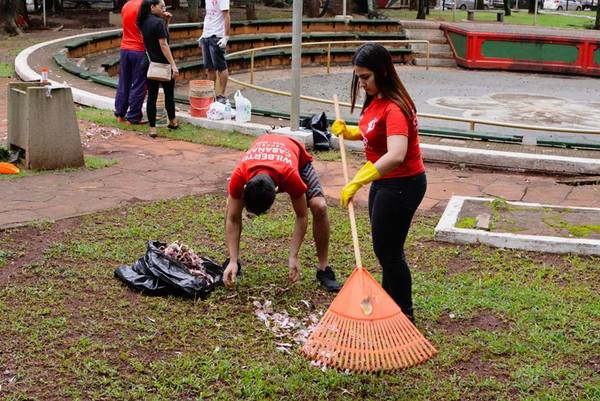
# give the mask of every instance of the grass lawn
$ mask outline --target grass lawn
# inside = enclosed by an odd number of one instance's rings
[[[219,288],[205,301],[166,297],[148,297],[130,290],[112,276],[116,266],[133,262],[144,253],[146,239],[183,240],[201,254],[221,262],[226,257],[222,230],[225,199],[221,194],[134,205],[77,219],[0,231],[0,393],[3,400],[324,400],[368,399],[373,400],[600,400],[600,277],[599,258],[549,255],[493,249],[482,246],[458,246],[433,242],[433,229],[439,216],[418,214],[409,239],[406,254],[413,267],[413,284],[418,326],[441,353],[423,365],[396,374],[352,375],[315,368],[297,353],[287,354],[275,350],[278,340],[254,315],[253,301],[271,300],[276,311],[284,311],[301,318],[308,313],[303,300],[309,301],[317,311],[326,309],[333,297],[316,288],[314,277],[314,248],[309,237],[301,249],[301,259],[305,268],[301,282],[290,286],[287,282],[286,256],[294,217],[289,202],[278,201],[269,215],[245,222],[241,251],[246,266],[236,292]],[[343,279],[349,275],[354,262],[346,211],[335,206],[329,208],[332,225],[331,263]],[[365,265],[380,279],[371,247],[366,209],[356,209]]]
[[[78,170],[75,168],[68,168],[56,170],[27,170],[19,166],[20,170],[18,174],[4,174],[0,175],[0,180],[9,180],[16,179],[24,177],[45,174],[52,174],[66,172],[72,172]],[[94,170],[112,166],[118,163],[116,160],[110,159],[94,156],[88,155],[84,156],[85,169]]]
[[[572,12],[568,16],[556,14],[538,14],[537,19],[537,26],[561,28],[588,29],[593,28],[595,12],[587,11],[582,11],[578,12]],[[504,20],[506,24],[533,25],[534,19],[533,14],[529,14],[526,10],[519,10],[518,12],[514,12],[509,16],[505,16]],[[406,20],[416,19],[416,11],[404,10],[386,10],[382,12],[390,18]],[[442,11],[437,10],[431,10],[426,20],[453,22],[451,10]],[[481,13],[475,16],[478,21],[496,21],[496,14]],[[459,22],[467,19],[467,12],[457,10],[455,16],[455,21]],[[583,17],[592,17],[592,19]]]
[[[0,62],[0,78],[9,78],[13,77],[15,72],[14,69],[13,64],[10,63]]]
[[[186,123],[180,121],[180,128],[176,130],[170,130],[166,128],[158,128],[157,131],[158,136],[176,140],[180,140],[189,142],[240,150],[247,150],[256,137],[233,131],[228,132],[216,130],[211,130],[199,127]],[[80,107],[76,112],[77,118],[93,122],[105,126],[109,126],[131,131],[143,133],[148,133],[148,125],[134,125],[130,126],[124,123],[117,123],[112,111],[86,107]],[[317,160],[330,161],[340,159],[339,152],[333,150],[331,151],[320,151],[311,153]]]

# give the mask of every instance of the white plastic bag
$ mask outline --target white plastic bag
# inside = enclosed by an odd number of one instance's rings
[[[220,120],[224,119],[224,117],[225,105],[219,102],[214,102],[209,105],[209,108],[207,112],[207,118],[211,120]]]
[[[234,94],[235,106],[235,120],[238,122],[247,122],[251,120],[251,102],[241,94],[239,90]]]

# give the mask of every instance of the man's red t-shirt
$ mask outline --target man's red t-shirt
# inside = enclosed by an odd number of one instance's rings
[[[123,31],[121,42],[121,49],[125,50],[144,51],[144,45],[142,36],[138,26],[137,25],[137,18],[142,1],[143,0],[130,0],[122,8],[121,12]]]
[[[425,171],[424,165],[419,144],[417,123],[416,116],[410,122],[398,105],[388,99],[384,99],[374,98],[361,116],[359,123],[359,127],[362,134],[365,149],[366,159],[374,163],[387,152],[387,137],[394,135],[402,135],[408,137],[408,144],[407,153],[402,164],[381,178],[390,178],[414,176]]]
[[[268,174],[279,188],[279,192],[286,192],[294,199],[303,195],[309,189],[300,177],[299,170],[312,160],[303,145],[291,138],[275,134],[266,134],[261,136],[254,142],[243,156],[233,172],[229,184],[228,192],[234,199],[241,199],[243,194],[244,186],[250,179],[259,174]]]

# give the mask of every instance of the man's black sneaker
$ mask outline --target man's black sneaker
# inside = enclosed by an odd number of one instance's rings
[[[330,266],[326,266],[325,270],[317,270],[316,276],[318,281],[319,281],[320,285],[330,292],[338,292],[342,287],[336,280],[334,271],[332,270]]]

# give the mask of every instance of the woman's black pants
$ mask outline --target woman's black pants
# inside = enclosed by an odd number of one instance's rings
[[[382,286],[408,317],[414,321],[412,297],[412,286],[410,269],[407,263],[404,252],[404,244],[414,215],[425,194],[427,184],[426,175],[424,173],[414,176],[376,180],[372,183],[369,195],[369,214],[371,222],[372,236],[374,251],[382,267]]]
[[[147,108],[146,108],[149,125],[151,127],[155,127],[156,121],[156,105],[159,89],[159,85],[162,85],[165,98],[165,106],[169,120],[173,120],[175,117],[175,103],[174,98],[175,80],[172,80],[164,82],[152,80],[147,80],[148,91]]]

